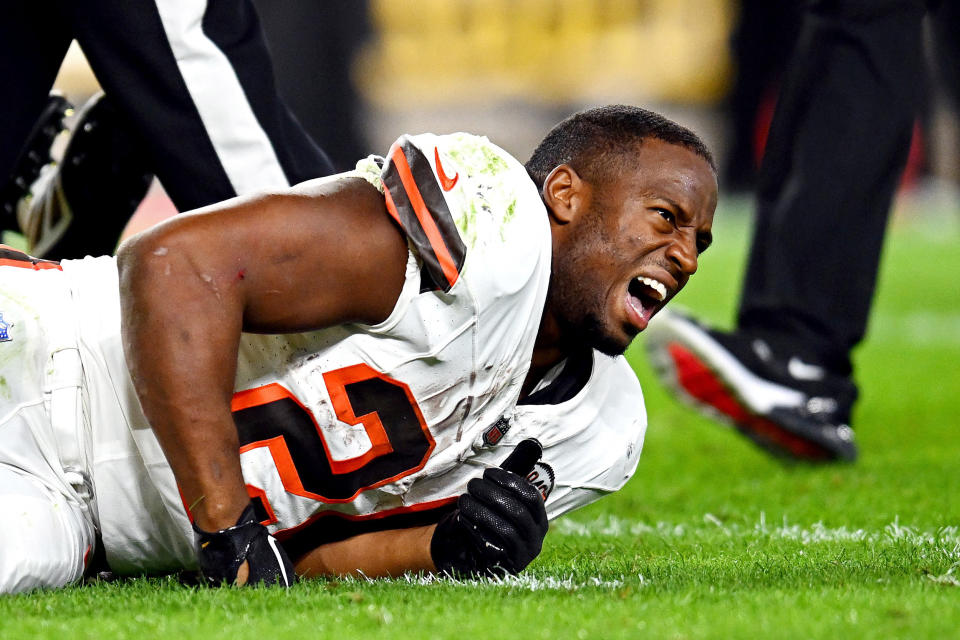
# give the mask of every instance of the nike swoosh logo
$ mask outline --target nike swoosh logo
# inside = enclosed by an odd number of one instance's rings
[[[267,540],[275,556],[275,558],[283,580],[283,585],[288,587],[292,585],[289,577],[287,574],[284,562],[279,550],[278,551],[276,540],[272,535],[268,535]]]
[[[791,357],[788,363],[788,371],[793,378],[800,380],[805,380],[812,381],[821,380],[825,377],[825,372],[823,368],[819,366],[806,363],[796,357]]]
[[[457,172],[452,179],[447,176],[441,163],[438,148],[435,146],[435,163],[440,183],[443,190],[448,191],[452,190],[458,181],[459,173]]]

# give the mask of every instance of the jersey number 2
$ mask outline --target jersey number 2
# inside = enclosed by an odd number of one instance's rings
[[[329,503],[350,501],[364,490],[381,486],[421,469],[436,446],[413,395],[405,384],[381,374],[363,363],[324,373],[323,377],[335,414],[340,421],[350,425],[361,425],[373,446],[364,453],[348,459],[334,459],[327,442],[313,415],[289,390],[276,383],[236,393],[232,402],[233,415],[238,431],[242,453],[258,447],[268,447],[286,491],[298,495]]]

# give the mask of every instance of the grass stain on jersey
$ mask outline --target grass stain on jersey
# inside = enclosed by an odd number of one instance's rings
[[[503,215],[500,218],[499,234],[501,242],[506,242],[506,229],[516,213],[516,208],[517,200],[513,199],[506,208]]]
[[[468,247],[472,247],[476,245],[478,231],[477,224],[477,216],[478,214],[476,200],[470,199],[469,208],[464,208],[456,223],[461,233],[462,238],[466,243]]]
[[[457,163],[472,170],[491,175],[496,175],[509,169],[507,162],[499,153],[491,149],[489,140],[483,137],[465,135],[457,138],[457,144],[446,151]]]
[[[503,217],[503,227],[507,226],[513,218],[513,217],[517,212],[517,201],[515,197],[507,206],[507,213]],[[501,234],[503,230],[501,226]]]

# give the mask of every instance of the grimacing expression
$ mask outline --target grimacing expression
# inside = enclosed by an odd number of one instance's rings
[[[711,228],[718,195],[716,176],[706,160],[687,148],[657,139],[648,139],[639,145],[632,166],[597,181],[598,185],[582,180],[583,191],[570,220],[555,232],[554,253],[549,304],[566,343],[587,344],[609,355],[622,353],[638,333],[644,329],[652,316],[680,291],[697,268],[699,255],[712,241]]]

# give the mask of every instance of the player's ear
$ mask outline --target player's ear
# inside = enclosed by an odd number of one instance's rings
[[[580,208],[585,202],[585,191],[590,187],[569,164],[561,164],[553,169],[548,175],[544,182],[543,189],[543,198],[554,222],[558,224],[567,224],[575,218]]]

